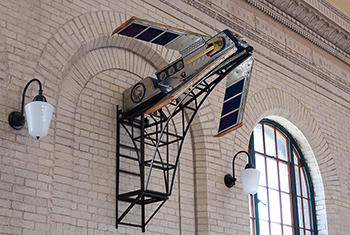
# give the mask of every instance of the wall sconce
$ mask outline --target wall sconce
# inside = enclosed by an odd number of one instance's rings
[[[233,177],[229,174],[225,175],[224,181],[226,186],[230,188],[234,185],[236,180],[235,175],[234,162],[236,158],[240,153],[244,153],[248,156],[249,162],[241,173],[241,177],[243,188],[245,193],[253,195],[253,194],[257,193],[258,189],[258,185],[260,176],[260,174],[259,170],[255,169],[253,164],[252,163],[250,155],[245,151],[239,151],[239,152],[235,154],[232,164],[233,168]]]
[[[37,79],[33,79],[28,82],[23,91],[22,100],[21,112],[15,111],[11,112],[8,118],[9,123],[14,129],[18,130],[22,129],[25,123],[25,117],[23,116],[23,112],[25,96],[26,91],[28,87],[32,82],[37,81],[39,84],[39,94],[32,100],[34,101],[29,103],[25,106],[25,110],[27,115],[28,128],[29,134],[38,139],[47,135],[51,120],[54,108],[51,104],[47,103],[46,98],[42,94],[42,87],[41,82]]]

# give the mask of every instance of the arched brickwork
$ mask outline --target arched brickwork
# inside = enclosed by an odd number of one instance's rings
[[[112,37],[110,36],[114,29],[131,17],[121,13],[109,11],[99,11],[95,12],[90,12],[79,16],[69,21],[60,28],[57,31],[48,42],[41,56],[36,69],[37,75],[43,80],[45,80],[46,89],[50,89],[46,93],[51,95],[53,98],[57,98],[58,92],[63,78],[72,64],[83,55],[92,49],[106,47],[117,47],[132,51],[137,54],[146,58],[148,62],[158,69],[166,65],[168,61],[173,59],[173,56],[179,56],[175,51],[167,50],[163,47],[145,43],[134,40],[129,40],[125,37],[120,37],[116,35]],[[126,60],[127,67],[131,66]],[[120,62],[123,63],[122,59]]]
[[[69,21],[60,28],[47,43],[43,51],[36,68],[36,77],[42,81],[46,95],[52,104],[58,103],[58,97],[64,84],[63,79],[70,70],[72,65],[84,55],[88,52],[94,49],[112,47],[123,48],[141,56],[156,69],[160,69],[167,64],[168,60],[172,60],[179,55],[176,51],[167,50],[163,47],[142,42],[135,40],[127,40],[127,38],[118,35],[110,36],[111,32],[130,17],[122,13],[105,11],[98,11],[96,12],[90,12],[79,16]],[[149,72],[147,71],[140,71],[144,65],[132,64],[122,52],[120,55],[116,55],[114,62],[119,63],[127,69],[136,73]],[[89,76],[85,76],[81,82],[80,80],[77,84],[83,87],[84,81]],[[54,127],[56,115],[55,110],[51,127]],[[99,71],[100,67],[94,67],[92,61],[91,68]],[[98,62],[99,58],[97,57],[92,60]]]
[[[65,223],[69,223],[83,229],[87,225],[77,218],[81,216],[88,220],[103,223],[110,226],[114,221],[103,216],[90,217],[93,212],[83,214],[80,208],[73,207],[94,204],[94,201],[99,200],[103,205],[100,209],[113,217],[113,209],[109,210],[115,202],[115,197],[112,191],[115,186],[112,181],[95,176],[102,174],[101,169],[105,167],[107,176],[114,178],[115,168],[113,160],[115,151],[115,105],[122,105],[122,94],[124,90],[146,76],[154,76],[155,71],[176,58],[178,53],[161,47],[118,36],[109,36],[111,29],[129,17],[119,13],[103,12],[96,12],[80,16],[63,26],[48,43],[44,51],[36,69],[38,76],[44,83],[45,93],[51,101],[56,101],[55,115],[50,126],[54,129],[54,159],[52,197],[52,230],[56,231]],[[112,25],[104,27],[105,21],[95,16],[106,14],[119,20],[108,22]],[[171,208],[181,208],[178,203],[191,205],[185,199],[181,203],[175,192],[175,202],[169,202]],[[93,192],[88,195],[82,195],[78,193],[87,193],[90,189],[97,194],[105,195],[103,200],[96,198]],[[192,211],[192,208],[183,208],[184,214],[180,218],[186,218],[186,211]],[[102,180],[105,187],[97,186],[96,179]],[[180,170],[185,173],[185,178],[192,178],[187,176],[188,167],[184,166],[185,170]],[[90,22],[82,27],[78,27],[86,21]],[[180,191],[180,181],[176,186]],[[80,200],[88,200],[81,203],[77,202]],[[184,149],[190,149],[185,144]],[[185,232],[190,227],[186,225]],[[68,216],[73,217],[69,222]],[[119,232],[127,231],[122,228]],[[93,34],[96,30],[99,34]]]
[[[196,163],[196,181],[197,199],[201,207],[197,212],[200,216],[196,219],[203,222],[200,226],[207,225],[203,227],[203,231],[211,230],[206,226],[216,226],[211,224],[215,223],[215,219],[210,210],[212,203],[222,201],[227,209],[229,204],[233,202],[240,193],[241,188],[239,179],[236,186],[230,189],[232,191],[225,191],[220,175],[216,178],[212,168],[216,165],[210,166],[214,162],[219,162],[226,166],[223,171],[228,173],[232,171],[232,152],[236,152],[243,149],[247,149],[252,130],[259,121],[264,118],[269,118],[278,122],[286,128],[295,138],[301,148],[305,157],[311,173],[316,195],[316,201],[318,225],[320,234],[328,234],[328,225],[326,213],[326,203],[332,195],[325,195],[324,187],[335,187],[330,182],[323,183],[323,177],[332,177],[339,180],[338,175],[333,171],[328,170],[336,166],[334,160],[330,157],[331,151],[319,125],[310,113],[300,101],[291,95],[283,91],[274,89],[269,89],[261,90],[255,93],[249,93],[242,127],[237,130],[218,139],[212,137],[216,130],[216,125],[219,120],[219,115],[221,110],[222,90],[224,86],[221,83],[202,107],[197,118],[192,127],[193,145],[194,158]],[[235,162],[243,168],[247,159],[237,159]],[[215,194],[215,192],[210,192],[211,186],[215,190],[225,194],[227,198]],[[229,209],[236,210],[234,205]],[[215,152],[220,154],[215,156]],[[236,192],[236,196],[231,193]],[[331,213],[330,208],[327,213]],[[209,198],[216,199],[213,201]]]
[[[195,175],[196,219],[197,234],[203,235],[210,234],[210,231],[216,231],[223,234],[234,234],[237,228],[243,225],[246,221],[231,221],[235,224],[227,224],[223,221],[234,213],[239,213],[234,211],[241,210],[236,207],[242,199],[238,196],[242,189],[240,186],[227,189],[223,180],[225,174],[232,172],[232,161],[233,153],[247,148],[243,142],[234,144],[234,140],[236,136],[236,131],[219,138],[213,136],[217,134],[225,89],[225,82],[220,82],[200,108],[191,128],[193,158]],[[241,167],[247,159],[241,159],[237,161]],[[242,200],[247,202],[247,196]],[[241,184],[237,182],[237,185]]]
[[[214,124],[213,117],[213,110],[209,103],[210,95],[209,98],[206,100],[196,116],[192,124],[190,129],[192,140],[192,148],[194,173],[195,201],[195,206],[196,230],[196,234],[206,234],[210,229],[208,209],[210,205],[208,191],[210,190],[211,184],[208,184],[208,178],[209,174],[208,169],[208,165],[210,160],[208,158],[209,150],[213,149],[214,144],[208,146],[207,139],[213,137],[208,133],[211,133],[213,128],[210,126]],[[215,144],[215,146],[218,146],[218,139],[211,139]]]
[[[72,226],[76,228],[85,228],[87,219],[91,222],[104,224],[105,228],[99,228],[100,232],[112,228],[115,220],[115,139],[116,105],[121,105],[123,89],[140,80],[140,76],[130,71],[124,66],[113,62],[117,54],[123,54],[128,59],[142,62],[142,58],[125,49],[111,48],[98,48],[87,53],[74,63],[64,80],[61,91],[57,108],[58,118],[56,132],[56,148],[55,169],[59,169],[55,173],[53,204],[53,227],[58,227],[65,222],[64,218],[54,219],[62,213],[56,208],[66,209],[67,213],[71,213]],[[72,152],[68,157],[60,147],[64,146]],[[98,57],[102,59],[96,63],[96,67],[91,66],[91,61]],[[73,85],[86,79],[80,89]],[[65,190],[69,190],[65,199],[61,195]],[[84,207],[96,208],[96,210],[83,210]],[[61,184],[69,184],[68,189],[63,188]],[[120,227],[119,232],[126,232],[124,227]],[[82,217],[86,222],[78,222]]]
[[[63,82],[57,106],[57,116],[55,140],[55,169],[59,169],[55,175],[59,180],[54,182],[54,186],[64,184],[73,185],[70,189],[72,194],[68,194],[68,200],[64,207],[69,208],[81,198],[93,204],[97,199],[93,198],[94,193],[102,195],[109,195],[104,200],[99,199],[103,209],[109,213],[110,217],[102,216],[90,219],[96,222],[103,218],[105,224],[113,224],[115,217],[115,191],[115,118],[115,105],[122,105],[122,92],[145,76],[154,74],[155,69],[141,57],[124,49],[108,47],[104,48],[98,48],[87,53],[72,65]],[[177,191],[181,189],[180,182],[175,187],[174,194],[168,204],[179,208],[179,204],[189,204],[186,200],[180,201]],[[118,64],[118,55],[133,64],[140,64],[135,67],[135,71],[140,71],[140,67],[145,66],[138,74],[126,64]],[[78,191],[82,191],[81,186],[91,193],[87,195],[74,195]],[[94,178],[104,181],[105,187],[98,186]],[[189,167],[184,166],[185,169],[179,169],[178,173],[182,172],[187,176]],[[78,213],[83,213],[78,210],[68,209],[73,217]],[[102,59],[92,66],[91,62],[96,58]],[[63,200],[61,194],[53,200]],[[59,188],[56,192],[61,193],[66,189]],[[63,207],[59,204],[53,203],[53,207]],[[58,222],[65,223],[64,218],[59,218]],[[183,208],[179,212],[194,209],[188,208]],[[162,210],[157,214],[161,215],[167,211]],[[125,232],[125,228],[121,227],[118,231]],[[55,228],[60,225],[56,223],[52,224]],[[73,218],[74,224],[78,223],[76,218]],[[52,216],[57,219],[57,212]],[[184,165],[192,165],[186,161]],[[183,149],[189,149],[187,144]],[[84,216],[90,216],[87,211]],[[79,174],[86,179],[79,178]],[[83,182],[82,186],[76,182]],[[186,217],[186,212],[181,218]],[[186,185],[184,191],[188,190]]]
[[[326,213],[326,208],[327,198],[332,195],[325,195],[324,188],[330,186],[326,181],[322,180],[326,177],[332,177],[339,178],[335,171],[329,172],[329,164],[335,167],[335,163],[331,156],[331,151],[319,125],[310,113],[300,101],[291,95],[283,91],[275,89],[263,89],[249,97],[246,107],[245,116],[246,123],[243,128],[251,131],[258,122],[264,118],[269,118],[279,123],[283,126],[290,132],[297,142],[303,153],[309,167],[315,191],[315,198],[316,202],[318,226],[320,234],[328,234],[328,227]],[[250,134],[245,141],[249,141]]]

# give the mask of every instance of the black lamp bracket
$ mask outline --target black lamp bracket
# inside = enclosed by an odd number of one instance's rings
[[[11,127],[17,130],[18,130],[22,129],[25,123],[25,118],[23,114],[24,112],[24,108],[25,94],[27,89],[31,83],[35,81],[38,82],[39,86],[39,94],[35,97],[33,101],[42,101],[46,102],[46,98],[42,95],[42,86],[41,82],[37,79],[31,79],[26,85],[23,91],[22,98],[21,112],[15,111],[11,112],[9,115],[8,120]]]
[[[249,161],[245,168],[245,169],[250,168],[254,168],[254,164],[253,166],[251,157],[248,152],[244,151],[238,151],[234,156],[232,163],[233,174],[232,176],[229,174],[225,175],[224,179],[225,185],[229,188],[231,188],[234,184],[235,186],[235,182],[237,179],[235,177],[235,173],[234,162],[237,156],[241,153],[245,153],[248,157],[248,161]]]

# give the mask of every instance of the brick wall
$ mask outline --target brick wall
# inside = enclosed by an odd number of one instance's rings
[[[295,136],[307,160],[315,187],[319,234],[346,234],[349,230],[349,162],[348,158],[350,93],[347,78],[350,71],[345,63],[333,57],[315,45],[248,5],[244,1],[206,4],[196,1],[167,1],[163,0],[131,1],[45,1],[19,1],[0,1],[0,229],[0,234],[141,234],[140,229],[122,226],[115,230],[115,173],[116,105],[122,106],[122,94],[124,90],[146,76],[154,76],[154,72],[180,56],[178,52],[119,36],[110,36],[111,32],[130,17],[134,16],[209,35],[225,28],[241,29],[245,39],[255,47],[255,62],[249,90],[243,127],[221,138],[215,138],[225,87],[225,83],[220,83],[203,105],[194,121],[183,148],[173,194],[147,227],[146,234],[250,234],[248,197],[243,192],[239,177],[236,186],[228,190],[223,182],[224,175],[232,171],[232,157],[234,152],[247,149],[251,131],[262,118],[268,117],[282,124]],[[38,141],[28,135],[27,127],[17,132],[8,125],[8,114],[14,110],[19,110],[23,87],[31,78],[39,78],[43,84],[44,95],[55,108],[48,136]],[[31,85],[27,92],[26,103],[37,94],[37,85]],[[120,188],[135,187],[134,179],[125,177]],[[236,159],[238,171],[243,169],[246,159]],[[140,218],[139,211],[132,211],[129,220]],[[159,179],[155,177],[152,182],[155,187],[160,187]],[[129,162],[123,162],[124,166],[131,168],[136,167]],[[231,12],[234,16],[223,14],[223,10]]]

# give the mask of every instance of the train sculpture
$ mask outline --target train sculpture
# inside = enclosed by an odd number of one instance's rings
[[[212,37],[179,29],[134,17],[133,17],[113,31],[112,35],[117,34],[163,46],[167,48],[180,51],[181,58],[174,61],[164,68],[156,72],[155,78],[147,77],[124,91],[123,96],[123,116],[126,118],[136,116],[142,113],[152,113],[172,102],[192,87],[196,85],[215,74],[227,65],[231,65],[235,68],[227,75],[226,84],[226,89],[219,127],[217,136],[221,136],[240,127],[242,122],[245,104],[253,62],[252,52],[253,48],[247,44],[243,38],[229,30],[224,30]]]

